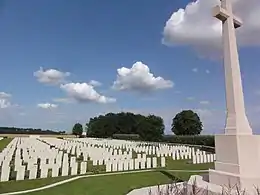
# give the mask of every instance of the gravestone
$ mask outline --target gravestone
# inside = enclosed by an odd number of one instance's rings
[[[134,159],[130,159],[129,162],[129,170],[134,170]]]
[[[40,170],[40,178],[47,178],[48,174],[48,167],[46,166],[42,166]]]
[[[147,158],[146,161],[147,167],[146,165],[147,169],[149,169],[151,168],[151,158]]]
[[[152,162],[152,166],[153,168],[157,168],[157,157],[153,157]]]
[[[166,161],[165,157],[161,157],[161,167],[165,167],[166,165]]]
[[[17,180],[24,180],[25,176],[25,168],[27,167],[23,166],[19,166],[17,170],[16,179]]]
[[[62,176],[68,176],[69,170],[69,166],[67,161],[63,161],[62,170]]]
[[[71,166],[71,175],[77,175],[78,167],[78,163],[73,163]]]
[[[129,169],[129,165],[128,167],[129,163],[126,159],[123,163],[123,169],[124,171],[128,171]]]
[[[114,172],[118,171],[118,163],[115,161],[113,161],[112,164],[112,171]]]
[[[59,165],[55,164],[53,165],[52,166],[52,177],[58,177],[59,175]]]
[[[87,170],[87,162],[81,162],[80,169],[80,174],[86,174]],[[111,170],[111,163],[110,165],[110,172]]]
[[[37,170],[38,166],[36,165],[31,165],[29,171],[29,179],[36,179],[37,175]]]

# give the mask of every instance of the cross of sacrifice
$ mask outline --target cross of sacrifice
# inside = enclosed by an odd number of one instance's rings
[[[221,21],[222,21],[222,23],[226,22],[228,19],[229,17],[232,21],[233,18],[234,27],[236,28],[238,28],[242,25],[242,21],[234,15],[233,14],[231,0],[221,0],[221,6],[216,6],[213,10],[215,17]]]
[[[222,21],[222,37],[223,51],[224,63],[225,75],[226,95],[227,115],[225,131],[225,134],[252,134],[252,130],[250,126],[245,112],[244,99],[239,61],[238,49],[237,48],[235,29],[241,26],[242,22],[240,19],[233,15],[232,6],[232,0],[221,0],[221,6],[217,6],[213,9],[213,13],[214,17]]]

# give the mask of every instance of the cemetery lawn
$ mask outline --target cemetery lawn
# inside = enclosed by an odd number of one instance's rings
[[[151,172],[133,173],[113,175],[102,176],[83,178],[58,186],[48,189],[42,191],[30,193],[25,193],[31,195],[72,195],[76,194],[97,195],[108,195],[106,194],[120,195],[124,194],[133,189],[148,186],[160,184],[165,184],[170,182],[176,179],[187,181],[191,175],[197,174],[201,174],[203,173],[187,172],[176,172],[170,170],[206,170],[214,167],[213,163],[203,164],[189,164],[187,160],[174,160],[166,159],[166,168],[159,168]],[[32,189],[40,187],[61,181],[72,177],[70,176],[66,177],[59,177],[42,179],[19,181],[0,182],[0,193],[11,192]]]
[[[0,141],[0,151],[1,151],[14,139],[10,138],[5,138],[1,140]]]
[[[71,176],[68,176],[64,177],[58,177],[43,179],[28,180],[20,181],[14,181],[16,180],[5,182],[0,182],[0,193],[11,192],[19,191],[24,190],[37,188],[41,187],[54,183],[65,180],[73,177]]]
[[[110,175],[98,177],[86,178],[79,179],[63,185],[58,186],[48,189],[36,192],[28,193],[28,195],[76,195],[109,195],[107,194],[116,195],[121,195],[125,194],[134,189],[137,188],[145,187],[154,185],[171,183],[172,179],[175,176],[171,172],[163,173],[159,171],[152,171],[154,172],[132,173],[114,175]],[[188,179],[187,176],[182,177]]]
[[[187,160],[173,160],[170,158],[166,158],[166,169],[171,170],[206,170],[214,168],[214,163],[210,163],[196,164],[192,164]]]

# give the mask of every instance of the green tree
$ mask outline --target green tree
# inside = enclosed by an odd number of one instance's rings
[[[83,132],[83,126],[79,123],[77,123],[73,126],[72,133],[77,136],[81,136]]]
[[[163,135],[164,133],[165,127],[164,122],[162,118],[163,117],[153,115],[149,115],[147,118],[152,125],[156,128],[156,132],[158,132],[158,134]]]
[[[183,111],[179,113],[173,118],[171,128],[172,132],[176,135],[196,135],[200,134],[203,128],[202,122],[201,122],[200,118],[197,113],[196,113],[191,110],[183,110]]]
[[[129,135],[138,134],[142,140],[153,141],[160,139],[164,131],[164,126],[162,118],[154,115],[149,115],[148,117],[138,114],[127,112],[121,112],[119,113],[108,113],[105,115],[99,115],[98,117],[90,118],[89,122],[86,124],[87,128],[87,135],[90,137],[94,137],[105,138],[112,137],[116,134],[123,135]]]
[[[161,135],[157,128],[150,122],[148,118],[144,118],[146,119],[142,120],[138,126],[138,130],[137,128],[138,133],[143,141],[159,141],[161,137]]]

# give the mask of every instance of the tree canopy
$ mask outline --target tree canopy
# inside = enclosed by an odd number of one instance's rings
[[[77,136],[81,136],[83,132],[83,127],[80,123],[76,123],[73,127],[72,132],[72,134]]]
[[[172,123],[172,132],[176,135],[198,135],[201,133],[203,126],[201,121],[200,118],[197,113],[196,113],[191,110],[183,110],[183,111],[179,113],[173,118]]]
[[[111,137],[116,134],[138,134],[142,140],[152,141],[156,141],[160,140],[164,132],[165,127],[162,118],[158,116],[153,115],[145,116],[128,112],[123,112],[119,113],[108,113],[105,115],[99,115],[98,117],[90,118],[89,122],[86,124],[87,130],[87,136],[92,137],[106,138]]]

